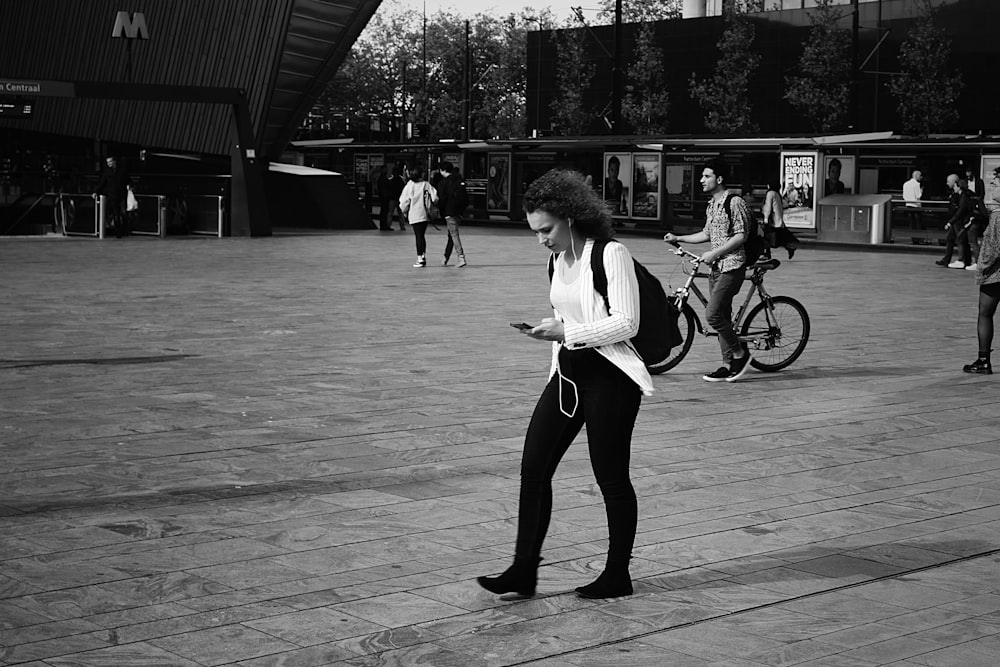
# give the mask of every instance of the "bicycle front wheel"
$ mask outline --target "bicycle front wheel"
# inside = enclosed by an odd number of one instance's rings
[[[681,344],[673,348],[667,358],[658,364],[647,365],[647,369],[650,374],[654,375],[663,373],[673,368],[680,363],[690,350],[696,332],[695,315],[691,306],[685,303],[678,317],[678,325],[682,338]]]
[[[785,368],[794,362],[802,353],[808,341],[810,330],[810,323],[808,315],[803,305],[795,299],[784,296],[770,297],[770,308],[766,302],[758,303],[749,313],[742,326],[741,337],[748,345],[753,357],[750,363],[755,368],[764,372],[773,372]]]

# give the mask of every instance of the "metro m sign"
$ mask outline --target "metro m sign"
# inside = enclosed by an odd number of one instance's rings
[[[139,12],[134,13],[131,18],[127,11],[118,11],[112,37],[118,38],[123,36],[128,39],[149,39],[145,18],[143,13]]]

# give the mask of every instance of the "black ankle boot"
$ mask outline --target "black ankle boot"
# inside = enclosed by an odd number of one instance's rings
[[[537,568],[542,558],[519,559],[515,558],[514,562],[507,570],[497,577],[488,577],[482,576],[477,578],[478,585],[495,594],[515,593],[523,597],[534,597],[537,584]]]
[[[967,373],[982,374],[992,374],[992,366],[989,358],[979,357],[976,361],[963,367],[963,371]]]
[[[587,585],[575,589],[579,596],[588,599],[600,599],[629,596],[633,594],[633,588],[627,565],[623,566],[608,566],[595,581]]]

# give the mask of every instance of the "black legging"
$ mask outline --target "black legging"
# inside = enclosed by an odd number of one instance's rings
[[[428,224],[428,221],[410,223],[415,235],[417,256],[424,256],[426,252],[426,240],[425,235]]]
[[[559,356],[563,374],[576,382],[579,401],[572,419],[560,411],[559,374],[554,375],[538,400],[526,434],[521,470],[517,539],[515,553],[517,559],[538,559],[549,524],[552,508],[552,482],[557,466],[582,427],[586,423],[591,465],[604,499],[609,529],[608,565],[627,565],[634,542],[637,522],[637,500],[629,475],[631,436],[641,400],[641,392],[636,384],[609,361],[591,348],[572,352],[562,349]],[[563,408],[572,413],[573,389],[563,381]]]
[[[980,358],[989,358],[994,334],[994,317],[1000,302],[1000,283],[980,285],[979,304],[979,312],[977,329]]]

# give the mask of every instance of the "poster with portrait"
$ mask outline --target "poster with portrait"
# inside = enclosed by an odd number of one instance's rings
[[[994,176],[994,171],[1000,167],[1000,155],[983,155],[981,159],[980,174],[985,186],[986,190],[985,202],[990,209],[1000,208],[1000,177]]]
[[[488,176],[487,207],[490,212],[510,212],[511,158],[510,153],[488,153]]]
[[[822,197],[835,194],[855,194],[855,156],[825,156],[823,172],[824,176]]]
[[[632,202],[632,218],[659,219],[660,215],[660,206],[661,190],[660,186],[661,158],[660,154],[635,153],[633,157]]]
[[[815,152],[783,151],[781,155],[781,194],[784,211],[784,220],[788,227],[808,229],[816,229],[816,185],[818,174],[819,154]]]
[[[628,217],[629,211],[632,171],[632,153],[604,153],[604,174],[602,190],[602,195],[614,217]]]

